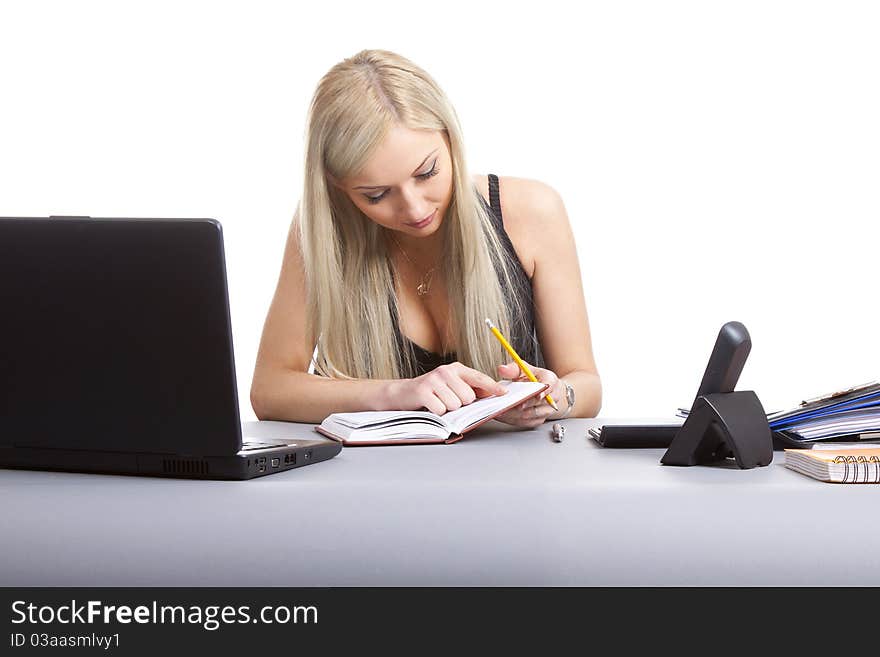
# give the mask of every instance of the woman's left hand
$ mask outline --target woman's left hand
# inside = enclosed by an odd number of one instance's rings
[[[539,426],[543,423],[552,415],[558,415],[557,411],[552,408],[545,398],[549,393],[557,405],[565,403],[565,389],[564,385],[553,371],[528,364],[527,365],[539,382],[551,385],[542,395],[529,399],[494,419],[511,425],[532,428]],[[497,368],[499,378],[520,381],[529,381],[515,362],[509,362]]]

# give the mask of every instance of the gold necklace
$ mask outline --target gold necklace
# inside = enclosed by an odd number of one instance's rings
[[[435,265],[428,269],[421,278],[416,288],[419,297],[427,295],[430,291],[434,273],[436,269],[436,262]],[[391,237],[406,260],[416,269],[420,269],[407,254],[393,234],[391,234]]]

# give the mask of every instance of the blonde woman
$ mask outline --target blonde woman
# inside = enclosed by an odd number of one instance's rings
[[[425,409],[442,414],[483,397],[504,392],[497,380],[521,378],[521,373],[484,324],[490,317],[540,381],[549,383],[558,412],[540,397],[524,402],[498,419],[513,425],[534,428],[550,418],[596,416],[601,405],[601,387],[594,360],[576,250],[566,212],[558,194],[547,185],[532,180],[468,174],[461,131],[451,103],[429,75],[407,59],[388,51],[366,50],[334,66],[320,81],[310,107],[303,193],[289,233],[277,288],[265,323],[251,389],[252,405],[258,418],[317,423],[332,412]]]

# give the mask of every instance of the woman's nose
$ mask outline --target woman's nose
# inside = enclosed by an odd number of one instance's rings
[[[431,212],[430,205],[422,195],[417,190],[404,187],[400,195],[401,203],[398,212],[401,219],[411,222],[417,222],[425,218]]]

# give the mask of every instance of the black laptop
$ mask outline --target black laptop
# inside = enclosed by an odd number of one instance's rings
[[[303,440],[242,440],[221,224],[213,219],[119,219],[76,217],[0,218],[0,467],[66,470],[213,479],[248,479],[330,459],[342,450],[338,442],[315,438],[311,427],[303,429]]]

